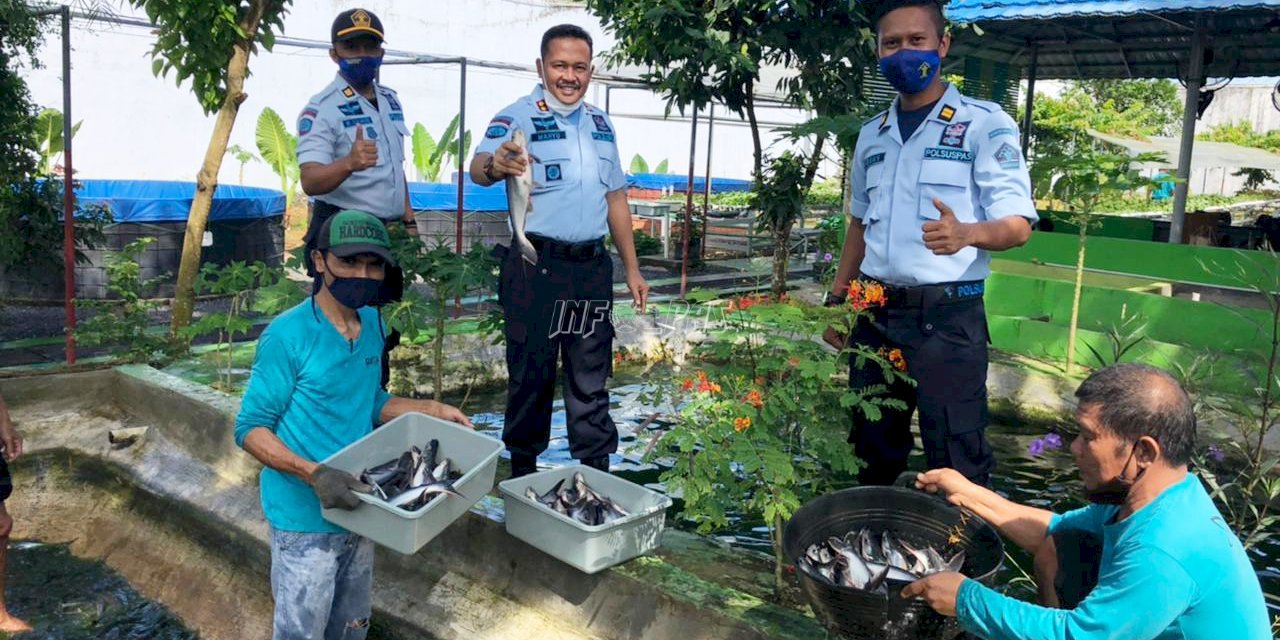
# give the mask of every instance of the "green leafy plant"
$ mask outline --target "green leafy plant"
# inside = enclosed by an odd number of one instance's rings
[[[244,171],[245,167],[248,163],[261,161],[258,157],[250,151],[238,145],[233,145],[228,148],[226,153],[232,156],[239,164],[239,177],[238,181],[242,186],[244,183]]]
[[[61,111],[53,108],[46,108],[40,112],[36,119],[36,129],[41,161],[39,171],[42,175],[52,175],[56,161],[63,153],[65,149],[64,134],[64,119]],[[73,139],[84,121],[78,121],[70,128]]]
[[[805,182],[807,159],[790,151],[786,151],[770,162],[770,169],[764,181],[757,183],[757,205],[759,212],[757,219],[757,230],[771,234],[774,244],[772,291],[775,296],[780,296],[786,291],[787,281],[786,274],[789,261],[789,238],[791,228],[802,215],[806,187]]]
[[[649,173],[649,167],[647,161],[639,154],[635,154],[630,162],[629,173],[636,174],[644,174]]]
[[[765,523],[770,532],[775,554],[775,588],[780,595],[785,587],[780,537],[783,523],[807,500],[849,483],[860,465],[847,442],[849,410],[856,410],[874,421],[886,407],[905,409],[904,403],[886,396],[888,382],[906,378],[900,353],[876,353],[860,345],[851,345],[858,367],[880,367],[886,383],[851,390],[842,374],[849,351],[835,355],[810,338],[831,324],[848,327],[883,300],[883,290],[853,291],[849,307],[825,308],[759,295],[730,300],[709,330],[710,339],[698,346],[670,384],[656,388],[643,400],[651,406],[675,406],[671,428],[659,441],[647,457],[671,463],[660,479],[685,499],[684,517],[691,519],[703,533],[730,526],[730,513],[742,512]],[[689,296],[690,301],[704,301],[708,296],[696,291]]]
[[[1105,333],[1110,348],[1108,353],[1102,353],[1086,342],[1084,345],[1088,350],[1093,358],[1094,365],[1098,368],[1103,368],[1118,363],[1136,347],[1146,340],[1145,335],[1147,324],[1139,314],[1128,315],[1127,304],[1122,306],[1119,322],[1111,325]]]
[[[252,307],[255,294],[258,290],[284,280],[283,270],[269,267],[260,261],[250,264],[238,260],[224,266],[206,262],[195,287],[198,293],[229,297],[228,311],[208,313],[183,329],[180,335],[188,341],[204,335],[216,335],[220,350],[226,354],[226,366],[220,386],[225,391],[234,391],[236,387],[233,382],[233,358],[236,336],[247,334],[252,328],[252,322],[244,314]]]
[[[413,162],[423,180],[430,182],[439,182],[441,170],[447,161],[458,159],[457,138],[457,130],[459,126],[459,118],[455,116],[438,139],[434,138],[421,123],[416,124],[413,130],[412,140]],[[470,156],[471,142],[471,133],[468,129],[463,135],[463,151],[461,157],[466,158]]]
[[[653,172],[657,174],[667,174],[669,169],[669,163],[667,159],[663,159],[654,169]]]
[[[1280,504],[1280,457],[1266,447],[1267,435],[1280,424],[1280,256],[1270,253],[1270,268],[1258,269],[1255,261],[1237,251],[1238,258],[1232,263],[1201,264],[1203,268],[1219,273],[1231,273],[1239,287],[1254,291],[1267,305],[1268,317],[1261,321],[1251,320],[1268,339],[1269,347],[1265,352],[1245,354],[1251,361],[1244,372],[1253,383],[1238,396],[1216,397],[1206,393],[1199,393],[1204,423],[1220,425],[1229,432],[1220,435],[1221,447],[1216,453],[1202,455],[1198,468],[1225,517],[1247,549],[1274,535],[1280,519],[1274,512],[1275,505]],[[1198,361],[1206,366],[1183,377],[1185,383],[1194,391],[1199,390],[1201,382],[1213,376],[1214,357]],[[1241,318],[1253,318],[1241,313]]]
[[[126,362],[159,363],[172,356],[172,344],[164,334],[148,331],[154,315],[164,304],[146,298],[168,274],[148,279],[141,278],[140,257],[156,239],[152,237],[144,237],[130,243],[118,252],[108,257],[106,262],[107,290],[119,300],[95,300],[77,301],[77,307],[95,312],[88,320],[80,324],[76,331],[76,339],[85,346],[110,346],[123,348],[112,352],[116,359]]]
[[[662,252],[662,241],[641,231],[636,231],[634,234],[635,251],[637,256],[658,254]]]
[[[406,282],[421,281],[426,285],[427,293],[421,293],[415,288],[406,288],[403,300],[384,306],[383,313],[389,324],[411,342],[431,341],[433,354],[433,393],[438,400],[444,388],[443,378],[445,370],[444,349],[447,322],[455,299],[497,290],[498,263],[483,243],[475,243],[467,253],[457,254],[445,243],[439,242],[429,249],[425,243],[408,235],[403,229],[395,228],[392,233],[393,253],[399,266],[403,269]],[[481,324],[481,331],[490,334],[501,331],[500,310],[493,309]]]
[[[1108,193],[1121,193],[1152,186],[1154,182],[1131,167],[1133,163],[1164,163],[1163,155],[1146,153],[1131,157],[1125,154],[1102,151],[1096,145],[1090,144],[1077,147],[1069,154],[1055,152],[1039,157],[1030,169],[1033,183],[1045,185],[1052,196],[1067,205],[1069,221],[1078,227],[1078,246],[1071,320],[1069,329],[1065,370],[1069,375],[1074,371],[1080,302],[1083,288],[1088,228],[1100,222],[1092,214],[1099,200]]]
[[[300,168],[297,156],[297,137],[288,130],[283,120],[275,111],[268,107],[263,109],[257,121],[255,136],[256,145],[261,156],[272,170],[281,180],[281,188],[286,196],[286,208],[292,207],[300,182]]]

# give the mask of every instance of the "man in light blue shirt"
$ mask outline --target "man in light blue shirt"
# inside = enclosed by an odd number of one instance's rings
[[[275,602],[274,639],[364,638],[371,609],[373,543],[324,521],[320,507],[352,509],[361,504],[352,490],[368,490],[354,476],[318,463],[369,433],[377,425],[408,412],[420,412],[471,427],[469,420],[457,408],[434,402],[390,397],[379,385],[383,326],[377,309],[367,306],[377,293],[391,259],[389,235],[381,221],[366,212],[344,211],[330,217],[320,228],[312,258],[319,272],[316,294],[272,321],[260,337],[250,378],[236,421],[235,442],[265,465],[260,480],[262,507],[271,529],[272,589]]]
[[[1010,598],[956,572],[935,574],[907,586],[901,596],[924,598],[937,612],[957,617],[965,631],[992,640],[1262,640],[1272,638],[1260,583],[1240,542],[1223,519],[1198,477],[1187,470],[1195,444],[1195,414],[1191,400],[1170,374],[1150,366],[1126,363],[1095,371],[1077,390],[1079,435],[1070,444],[1090,506],[1061,515],[1013,503],[945,468],[919,475],[916,486],[944,494],[951,503],[969,509],[998,528],[1002,534],[1035,556],[1042,594],[1058,572],[1079,570],[1056,565],[1058,540],[1086,535],[1102,539],[1097,585],[1070,610],[1040,606]]]
[[[528,170],[533,172],[532,208],[524,230],[537,253],[536,265],[500,244],[494,253],[502,260],[499,298],[503,307],[509,382],[503,440],[511,454],[513,478],[535,471],[537,456],[548,447],[558,359],[563,365],[568,438],[572,457],[607,472],[610,455],[617,450],[618,432],[609,414],[609,396],[606,386],[612,364],[613,261],[603,241],[608,233],[625,267],[627,285],[641,313],[650,288],[641,274],[634,248],[631,218],[613,124],[606,113],[583,101],[592,75],[592,42],[589,34],[574,25],[558,25],[544,33],[537,68],[544,82],[493,117],[469,169],[474,182],[485,187]],[[512,135],[517,128],[526,133],[529,154],[537,161],[528,167]]]
[[[940,68],[951,43],[938,0],[879,0],[864,3],[876,29],[881,72],[899,92],[890,109],[876,116],[861,129],[852,160],[850,226],[827,305],[841,304],[856,277],[859,291],[883,287],[885,303],[856,325],[850,340],[871,350],[900,350],[914,386],[901,379],[889,381],[889,395],[905,404],[905,411],[886,407],[875,421],[855,411],[849,439],[864,464],[858,476],[862,484],[889,485],[905,470],[912,447],[911,416],[918,409],[922,443],[928,467],[952,467],[979,483],[986,483],[996,461],[986,440],[988,335],[983,296],[991,253],[1026,243],[1036,216],[1027,168],[1018,146],[1017,126],[998,104],[967,97],[940,79]],[[856,353],[851,354],[850,386],[855,389],[886,383],[880,366],[858,367]]]

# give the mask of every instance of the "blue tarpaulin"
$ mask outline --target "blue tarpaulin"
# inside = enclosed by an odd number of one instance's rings
[[[80,180],[76,190],[77,204],[82,208],[94,205],[109,206],[115,223],[162,222],[186,222],[196,189],[195,182],[119,180]],[[209,216],[210,221],[265,218],[282,215],[285,209],[285,197],[282,192],[270,189],[232,185],[217,185]]]
[[[415,211],[457,211],[457,183],[415,183],[409,183],[410,204]],[[464,211],[473,212],[505,212],[508,208],[505,189],[505,182],[500,182],[490,187],[481,187],[468,179],[464,185]]]
[[[658,190],[670,187],[675,191],[683,193],[688,187],[688,175],[641,173],[641,174],[627,174],[627,182],[629,187]],[[747,180],[712,177],[712,192],[742,192],[751,190],[751,181]],[[706,182],[704,177],[695,176],[694,183],[694,193],[704,193]]]
[[[1181,11],[1275,7],[1279,4],[1274,0],[953,0],[947,5],[946,12],[951,20],[962,23],[992,20],[1013,20],[1031,18],[1049,19],[1057,17],[1088,16],[1123,16],[1148,12]]]

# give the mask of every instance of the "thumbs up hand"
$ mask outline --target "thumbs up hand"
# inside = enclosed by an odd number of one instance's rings
[[[373,141],[364,139],[363,133],[364,129],[363,125],[356,125],[356,134],[347,158],[347,166],[352,173],[367,169],[376,165],[378,160],[377,144]]]
[[[927,222],[922,227],[924,244],[936,255],[951,255],[972,244],[972,237],[973,225],[960,222],[951,208],[937,198],[933,198],[933,204],[940,214],[939,220]]]

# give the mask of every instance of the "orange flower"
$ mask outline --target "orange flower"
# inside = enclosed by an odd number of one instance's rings
[[[757,390],[752,390],[746,395],[745,402],[758,409],[762,407],[764,403],[763,401],[762,394]]]
[[[760,386],[764,385],[766,380],[764,376],[757,376],[754,381],[756,385]]]
[[[800,359],[797,357],[792,357],[787,360],[787,364],[792,367],[797,367],[800,363]]]
[[[751,419],[748,417],[739,417],[735,419],[733,424],[735,432],[741,433],[751,426]]]
[[[711,384],[704,380],[698,384],[697,391],[700,392],[711,392]]]
[[[868,283],[865,288],[864,293],[864,298],[869,306],[883,306],[886,302],[885,291],[883,286],[877,283]]]
[[[886,300],[884,287],[878,283],[870,282],[853,281],[850,285],[847,296],[848,304],[856,313],[872,307],[884,306]]]
[[[685,379],[682,384],[682,390],[687,391],[693,390],[694,382],[692,379]]]
[[[711,393],[720,393],[722,387],[717,383],[710,383],[710,389]]]
[[[907,371],[907,364],[901,350],[896,348],[889,351],[888,358],[891,364],[899,371]]]

